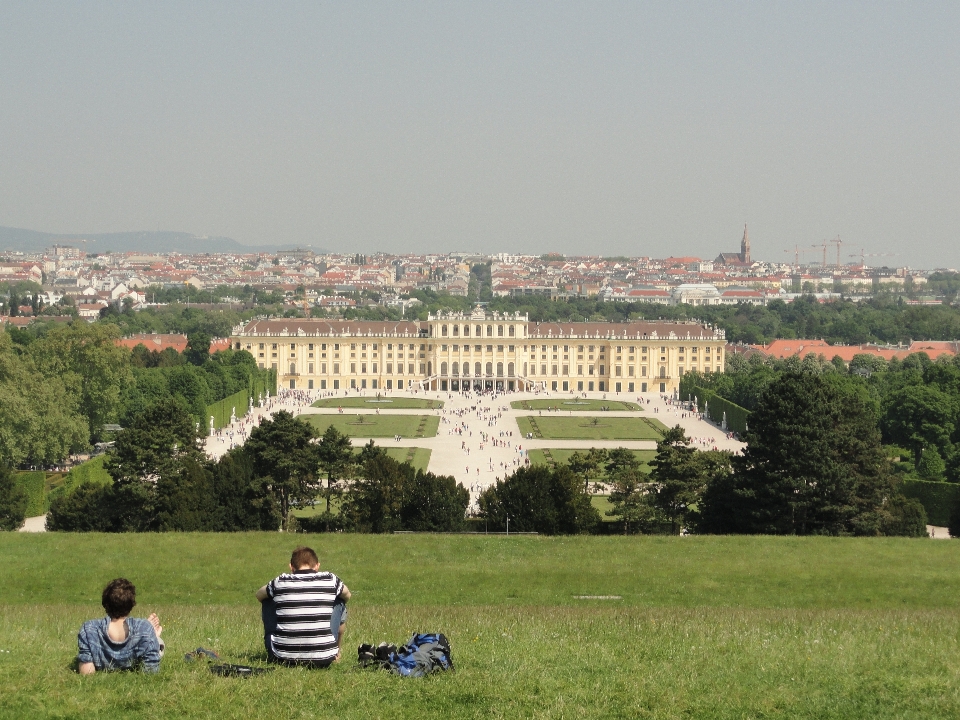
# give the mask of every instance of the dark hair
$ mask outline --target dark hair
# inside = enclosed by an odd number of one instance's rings
[[[298,546],[293,552],[291,556],[290,564],[294,571],[307,566],[312,566],[318,564],[318,557],[313,549],[305,546]]]
[[[136,588],[130,581],[124,578],[118,578],[113,580],[107,585],[102,594],[102,604],[107,613],[112,619],[116,619],[128,616],[136,604]]]

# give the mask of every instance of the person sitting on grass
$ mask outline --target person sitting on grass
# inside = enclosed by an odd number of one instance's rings
[[[333,573],[320,570],[318,557],[312,548],[300,546],[293,551],[289,566],[291,572],[282,574],[257,590],[255,595],[262,604],[261,611],[264,628],[264,641],[269,661],[280,664],[325,667],[339,660],[347,616],[346,603],[352,595],[342,580]]]
[[[151,614],[148,619],[128,617],[136,603],[136,588],[130,581],[124,578],[118,578],[111,581],[102,592],[102,604],[107,613],[107,617],[86,621],[78,633],[78,670],[81,675],[90,675],[97,671],[134,669],[141,666],[144,672],[157,673],[165,646],[161,637],[162,627],[156,614]]]

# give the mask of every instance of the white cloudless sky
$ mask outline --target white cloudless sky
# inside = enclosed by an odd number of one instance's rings
[[[865,249],[868,263],[960,268],[960,2],[436,2],[351,2],[0,3],[0,225],[64,233],[163,229],[232,237],[247,244],[295,243],[349,252],[475,251],[706,257],[738,249],[744,222],[749,224],[754,257],[789,262],[798,243],[810,261],[822,257],[811,245],[840,236],[844,262]]]

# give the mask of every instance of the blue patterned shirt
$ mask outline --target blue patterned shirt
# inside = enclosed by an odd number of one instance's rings
[[[127,638],[121,642],[115,642],[108,637],[110,617],[85,621],[78,634],[78,662],[83,663],[93,663],[97,671],[131,669],[141,665],[145,672],[157,672],[162,654],[161,643],[149,621],[142,618],[126,618]]]

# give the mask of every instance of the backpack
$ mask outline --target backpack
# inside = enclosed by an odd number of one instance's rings
[[[421,677],[434,672],[454,669],[449,642],[443,634],[414,634],[407,643],[399,648],[383,643],[375,647],[368,644],[358,646],[358,662],[361,667],[380,667],[405,677]]]

